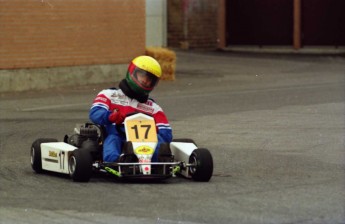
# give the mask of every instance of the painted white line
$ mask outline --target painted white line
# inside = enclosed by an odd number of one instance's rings
[[[69,107],[84,106],[89,105],[91,108],[91,104],[89,103],[79,103],[77,104],[70,104],[54,105],[44,106],[40,107],[36,107],[20,109],[20,111],[27,112],[34,111],[38,111],[54,109],[64,108]]]

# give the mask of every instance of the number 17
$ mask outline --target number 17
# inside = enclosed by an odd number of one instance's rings
[[[151,128],[151,125],[140,125],[140,128],[146,128],[145,132],[144,139],[148,139],[148,135]],[[138,125],[135,125],[130,128],[133,129],[135,131],[135,135],[136,139],[139,139],[139,136]]]

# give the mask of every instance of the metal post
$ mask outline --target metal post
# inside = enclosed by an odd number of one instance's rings
[[[301,0],[294,0],[293,3],[293,48],[297,50],[301,48]]]
[[[226,47],[226,4],[225,0],[218,0],[218,14],[217,39],[217,46],[220,50],[221,49]]]

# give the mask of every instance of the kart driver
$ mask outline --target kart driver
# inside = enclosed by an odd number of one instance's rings
[[[149,98],[149,94],[157,84],[162,74],[161,68],[158,62],[153,58],[149,56],[139,56],[132,60],[128,67],[126,78],[119,83],[119,89],[115,88],[107,89],[101,91],[94,100],[89,113],[90,120],[96,124],[105,126],[106,132],[106,137],[103,144],[103,162],[113,162],[118,161],[121,154],[123,145],[126,140],[124,132],[123,122],[127,114],[139,112],[152,116],[155,120],[158,137],[158,144],[152,158],[153,163],[158,161],[158,153],[161,143],[170,143],[172,140],[172,130],[165,114],[159,105]]]

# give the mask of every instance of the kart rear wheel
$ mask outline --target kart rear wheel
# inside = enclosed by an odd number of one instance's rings
[[[188,167],[191,174],[193,180],[201,182],[208,182],[212,176],[213,172],[213,159],[211,153],[207,150],[209,149],[202,148],[198,148],[193,151],[189,159],[189,163],[193,166]]]
[[[32,143],[32,144],[30,152],[30,157],[32,169],[37,173],[42,173],[43,170],[42,169],[41,150],[41,143],[58,142],[58,140],[53,138],[41,138],[36,140]]]
[[[73,181],[78,182],[88,182],[90,179],[92,175],[92,157],[90,151],[81,149],[77,149],[72,152],[72,154],[69,159],[68,167],[69,169],[69,173]]]

